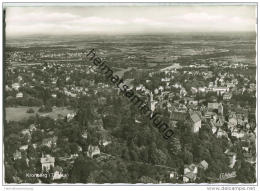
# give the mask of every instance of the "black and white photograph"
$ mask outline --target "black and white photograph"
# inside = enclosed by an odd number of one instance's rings
[[[135,2],[96,2],[20,3],[4,2],[2,9],[2,81],[2,177],[3,185],[84,185],[157,185],[170,185],[170,189],[187,185],[208,185],[208,190],[211,185],[244,185],[241,190],[256,190],[257,178],[257,32],[257,2],[242,3],[156,2],[139,3]],[[193,190],[193,186],[186,189]]]

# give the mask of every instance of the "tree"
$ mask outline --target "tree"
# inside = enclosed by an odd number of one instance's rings
[[[50,105],[47,105],[40,107],[38,111],[41,112],[51,112],[52,111],[52,107]]]
[[[70,146],[71,153],[74,154],[78,153],[78,144],[74,143],[72,143],[68,146]]]
[[[14,176],[16,176],[16,170],[10,165],[5,165],[5,172],[4,170],[5,174],[5,182],[8,183],[15,183],[13,179]]]
[[[29,108],[27,111],[27,113],[34,113],[34,112],[33,108]]]
[[[247,163],[244,161],[242,161],[241,166],[242,167],[238,170],[237,175],[237,179],[238,179],[240,183],[255,183],[256,181],[256,169],[248,163]]]
[[[41,131],[37,129],[37,130],[32,132],[32,137],[31,142],[34,143],[42,141],[43,137],[43,132],[41,132]]]
[[[193,157],[192,153],[186,150],[184,152],[184,163],[187,164],[191,164],[193,161]]]
[[[140,159],[145,163],[148,163],[149,161],[149,154],[147,149],[145,148],[141,151],[140,155]]]
[[[98,167],[95,161],[86,158],[80,157],[75,161],[75,162],[72,169],[70,174],[69,181],[72,183],[87,183],[89,176],[93,171],[98,170]]]

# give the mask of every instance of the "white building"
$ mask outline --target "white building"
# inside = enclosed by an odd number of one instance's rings
[[[184,168],[183,182],[191,182],[195,181],[197,177],[198,169],[196,165],[194,164],[190,164],[192,165],[185,165]]]
[[[201,127],[201,119],[198,113],[194,112],[193,112],[191,113],[190,114],[191,125],[192,131],[194,133],[200,132],[199,131]]]
[[[76,113],[68,113],[66,117],[67,117],[67,121],[71,121],[76,115]]]
[[[16,94],[16,98],[23,98],[23,94],[24,93],[20,92]]]
[[[63,171],[61,167],[58,166],[54,168],[53,178],[52,176],[53,180],[58,180],[64,177],[63,172],[62,174]]]
[[[208,168],[208,163],[204,160],[199,163],[199,167],[205,170]]]
[[[28,149],[28,145],[24,145],[18,148],[20,149],[18,150],[25,151]]]
[[[93,156],[98,155],[100,154],[100,150],[98,146],[89,145],[88,149],[87,154],[88,157],[93,158]]]
[[[51,167],[54,167],[55,159],[56,158],[52,157],[49,155],[43,156],[42,154],[41,161],[42,167],[42,171],[47,170],[45,171],[49,171]]]
[[[230,93],[224,93],[223,96],[223,100],[230,100],[232,98],[232,94]]]
[[[236,162],[236,160],[237,154],[232,152],[228,152],[230,151],[226,152],[226,153],[228,156],[230,161],[229,166],[231,168],[233,168]]]
[[[20,89],[20,84],[18,83],[13,83],[12,86],[13,89],[17,91],[18,91],[19,87]]]
[[[227,92],[229,92],[229,88],[227,87],[213,87],[213,91],[216,92],[218,93],[216,94],[221,94],[221,95]]]

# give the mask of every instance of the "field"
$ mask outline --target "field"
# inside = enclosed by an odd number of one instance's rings
[[[44,113],[39,113],[38,111],[39,107],[8,107],[6,109],[6,120],[9,121],[18,121],[29,118],[29,117],[34,116],[38,113],[38,115],[47,117],[48,115],[50,118],[57,119],[60,117],[65,117],[68,113],[72,113],[74,111],[63,107],[53,108],[53,110],[52,112]],[[27,110],[30,108],[31,108],[36,112],[34,113],[27,113]]]

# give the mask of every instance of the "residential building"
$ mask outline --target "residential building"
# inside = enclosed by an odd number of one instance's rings
[[[201,119],[200,115],[196,112],[190,112],[189,117],[190,115],[190,119],[192,131],[194,133],[200,132],[199,131],[201,127]]]
[[[204,160],[200,162],[198,166],[200,168],[204,169],[204,170],[208,169],[208,163]]]
[[[24,93],[20,92],[16,94],[16,98],[23,98],[23,94]]]
[[[100,155],[100,150],[98,146],[89,145],[88,149],[87,154],[88,157],[93,158],[93,156],[98,155]]]
[[[232,97],[232,93],[224,93],[223,96],[223,100],[230,100]]]
[[[43,154],[40,160],[42,165],[42,171],[49,171],[51,167],[54,167],[55,159],[55,158],[49,155],[44,156]]]
[[[195,181],[197,177],[198,169],[196,165],[194,164],[190,164],[192,165],[184,165],[184,169],[183,182],[187,183],[188,182],[193,182]]]
[[[16,151],[13,155],[14,160],[17,160],[22,158],[21,153],[20,151],[16,150]]]

